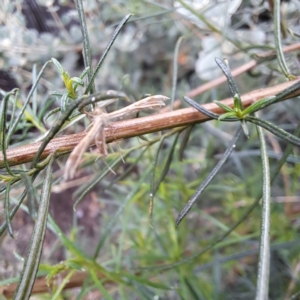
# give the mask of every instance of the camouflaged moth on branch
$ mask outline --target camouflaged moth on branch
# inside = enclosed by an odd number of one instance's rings
[[[165,106],[165,101],[170,98],[160,95],[153,95],[155,96],[150,96],[134,103],[119,110],[110,113],[106,113],[103,108],[96,108],[94,112],[90,113],[85,113],[92,117],[92,122],[91,127],[84,138],[80,141],[78,145],[74,148],[67,161],[65,170],[64,175],[64,180],[66,180],[74,178],[77,169],[84,153],[91,145],[95,144],[99,151],[101,156],[105,158],[108,154],[104,128],[108,126],[109,122],[117,119],[122,118],[126,115],[133,113],[138,112],[149,109],[155,109],[160,108]]]

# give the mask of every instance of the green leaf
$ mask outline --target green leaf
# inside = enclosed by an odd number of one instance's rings
[[[32,288],[35,281],[36,276],[41,256],[42,250],[45,234],[46,228],[49,203],[51,191],[51,187],[52,165],[54,161],[55,155],[51,153],[51,158],[46,170],[46,174],[44,179],[38,213],[36,222],[33,230],[27,255],[23,268],[20,279],[14,299],[17,300],[26,300],[30,298]]]
[[[183,139],[182,140],[180,144],[180,147],[178,153],[178,160],[181,161],[183,160],[183,157],[184,151],[188,143],[192,130],[194,127],[194,125],[190,125],[192,126],[188,126],[184,131]]]
[[[102,169],[101,174],[97,174],[94,178],[80,189],[80,190],[75,193],[76,197],[81,191],[80,197],[79,195],[78,198],[73,206],[74,211],[75,211],[77,206],[92,189],[103,179],[111,172],[111,169],[113,169],[120,163],[121,163],[124,158],[126,158],[127,155],[129,155],[129,152],[123,156],[118,157],[104,172]]]
[[[229,112],[235,112],[235,110],[229,106],[226,105],[219,101],[216,100],[212,102],[216,103],[220,108],[222,108],[224,111]]]
[[[184,37],[182,36],[177,40],[176,44],[173,57],[173,67],[172,86],[171,97],[170,106],[172,111],[174,108],[175,95],[176,91],[177,82],[178,64],[178,59],[179,49],[181,42]]]
[[[205,108],[194,101],[188,97],[186,96],[184,96],[184,100],[194,108],[198,110],[198,111],[212,119],[218,120],[220,116],[220,115],[214,113],[209,110],[205,109]],[[233,122],[238,121],[240,120],[236,117],[230,117],[223,121]]]
[[[43,122],[46,123],[47,119],[54,114],[60,111],[61,111],[61,107],[58,107],[54,109],[45,114],[45,116],[43,118]]]
[[[274,32],[274,36],[275,46],[277,57],[278,62],[281,70],[283,73],[287,78],[289,80],[295,79],[295,75],[294,77],[290,72],[285,59],[281,41],[281,31],[284,30],[285,26],[282,26],[282,23],[280,19],[281,15],[280,2],[282,1],[278,0],[275,0],[273,4],[273,12]]]
[[[21,195],[19,200],[15,206],[10,213],[9,218],[11,220],[12,220],[18,210],[19,209],[27,194],[27,189],[25,189]],[[1,225],[0,230],[0,236],[4,233],[6,228],[7,228],[7,222],[5,222]],[[39,173],[39,171],[32,176],[32,180],[33,182]]]
[[[153,170],[150,191],[150,195],[149,216],[151,226],[152,218],[152,214],[154,201],[154,197],[161,183],[162,183],[166,176],[169,170],[173,157],[176,145],[181,132],[182,131],[178,132],[172,144],[172,146],[166,156],[167,158],[163,167],[163,169],[157,182],[155,184],[155,173],[156,165],[158,160],[158,156],[162,147],[164,140],[163,138],[161,142],[157,152],[155,162],[153,166]]]
[[[89,91],[91,94],[95,93],[95,87],[93,79],[93,72],[91,56],[91,49],[89,40],[89,36],[88,29],[86,23],[84,8],[82,0],[77,0],[76,2],[77,10],[79,18],[82,36],[83,38],[83,53],[84,63],[87,68],[88,68],[87,73],[88,71],[88,81],[89,81],[91,85]],[[88,92],[83,93],[88,95]]]
[[[299,138],[292,134],[267,121],[252,116],[248,116],[244,119],[247,121],[264,128],[265,129],[269,131],[275,135],[288,142],[296,146],[300,146],[300,138]]]
[[[94,72],[89,80],[89,82],[84,94],[87,94],[92,91],[93,85],[94,85],[94,81],[105,59],[107,55],[115,40],[119,34],[121,30],[131,16],[131,14],[127,14],[122,20],[114,32],[113,35],[99,61]]]
[[[105,288],[101,282],[94,271],[94,270],[91,269],[90,272],[91,277],[95,284],[99,290],[103,295],[105,299],[109,300],[113,300],[112,296],[109,293]]]
[[[131,192],[128,194],[123,202],[120,206],[117,211],[111,218],[103,232],[101,234],[101,238],[98,243],[94,256],[94,259],[96,259],[107,237],[111,230],[113,225],[117,219],[123,211],[126,206],[132,199],[136,193],[137,193],[141,186],[145,181],[152,169],[152,166],[149,166],[144,172],[140,179],[134,186]]]
[[[219,116],[218,119],[220,121],[226,121],[226,119],[234,117],[236,117],[236,112],[234,111],[235,112],[231,112],[225,113]]]
[[[215,61],[218,65],[222,71],[225,76],[226,76],[229,87],[229,88],[231,92],[232,97],[239,97],[239,93],[233,77],[231,74],[230,70],[228,66],[228,65],[218,58],[215,58]],[[241,107],[238,108],[242,109]]]
[[[153,227],[152,224],[152,215],[153,211],[154,197],[159,185],[155,185],[155,180],[157,161],[158,163],[159,154],[161,150],[164,143],[165,138],[164,136],[161,140],[157,150],[156,153],[155,157],[153,161],[152,171],[150,185],[150,193],[149,212],[149,221],[151,226]]]
[[[35,82],[31,88],[31,89],[24,103],[20,112],[12,126],[10,128],[8,132],[7,137],[6,144],[9,145],[9,142],[11,137],[15,131],[26,109],[34,92],[43,73],[46,67],[50,61],[47,61],[43,66],[37,77]]]
[[[11,182],[10,180],[7,184],[5,194],[4,211],[5,209],[5,218],[9,235],[12,237],[10,238],[14,238],[13,232],[10,220],[10,216],[9,212],[10,206],[9,196],[11,184]]]
[[[2,101],[0,111],[0,149],[3,155],[3,157],[4,165],[8,173],[13,177],[15,177],[15,175],[11,170],[9,165],[8,162],[6,154],[6,150],[8,146],[9,138],[9,134],[7,139],[6,137],[6,131],[7,111],[7,106],[10,96],[15,94],[16,93],[18,89],[13,89],[11,92],[7,93]]]
[[[234,110],[238,112],[242,111],[243,110],[243,106],[241,98],[239,94],[235,94],[233,98],[234,98]]]
[[[62,66],[59,62],[59,61],[54,58],[51,58],[51,60],[56,67],[60,74],[63,76],[63,75],[65,72]]]
[[[187,214],[199,197],[206,188],[217,174],[222,166],[223,166],[234,149],[241,132],[241,127],[240,127],[235,134],[235,135],[228,146],[221,159],[220,160],[200,186],[194,194],[189,200],[188,202],[178,216],[176,220],[176,225],[178,225]]]
[[[258,269],[257,287],[256,296],[256,300],[263,300],[268,299],[269,282],[270,270],[270,226],[271,198],[271,188],[270,171],[269,162],[266,143],[263,132],[262,127],[256,126],[258,134],[260,144],[261,156],[263,175],[263,184],[262,207],[262,214],[261,221],[262,219],[261,230],[260,249]]]
[[[51,96],[55,96],[60,97],[64,94],[63,93],[55,91],[49,91],[49,95]]]
[[[149,279],[144,277],[135,275],[125,272],[120,271],[119,273],[124,277],[125,277],[133,281],[144,284],[150,286],[154,288],[166,290],[170,290],[171,289],[170,286],[167,285],[161,282],[157,282],[149,281]]]
[[[79,78],[82,79],[85,77],[89,70],[89,67],[86,67],[80,75]]]
[[[60,106],[61,113],[62,112],[66,112],[68,104],[69,96],[68,98],[68,93],[64,93],[60,100],[61,101]]]
[[[35,219],[36,217],[36,210],[35,206],[36,192],[34,188],[33,183],[30,177],[26,172],[22,172],[20,175],[21,179],[25,186],[27,191],[28,196],[27,197],[27,203],[29,215],[30,215],[32,219]]]
[[[75,270],[71,270],[68,274],[69,275],[65,276],[60,284],[58,289],[57,289],[55,293],[51,298],[51,300],[54,300],[61,299],[61,293],[62,293],[64,288],[70,281],[70,280],[74,274],[75,272]]]
[[[249,114],[252,114],[263,108],[269,104],[267,103],[273,102],[273,100],[277,97],[275,96],[270,96],[265,98],[264,98],[254,103],[242,111],[242,116],[245,116]]]
[[[170,269],[181,265],[191,263],[197,258],[205,253],[210,250],[213,249],[223,241],[243,222],[247,219],[252,212],[257,206],[261,200],[262,194],[260,194],[246,211],[242,215],[238,220],[238,221],[234,223],[230,229],[222,235],[216,238],[211,244],[197,252],[181,260],[174,263],[161,266],[157,266],[145,268],[144,269],[148,269],[165,270]],[[272,176],[271,180],[271,184],[273,184],[283,165],[286,161],[292,149],[291,143],[289,144],[285,150],[279,162],[275,166]],[[295,132],[295,136],[299,136],[300,132],[300,123]]]
[[[84,83],[82,79],[78,77],[73,77],[70,79],[73,83],[74,81],[77,85],[84,86]]]
[[[241,125],[244,133],[247,138],[249,138],[249,130],[247,124],[248,123],[244,120],[241,120]]]

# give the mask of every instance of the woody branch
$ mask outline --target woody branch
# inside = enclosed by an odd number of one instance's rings
[[[121,139],[127,138],[177,127],[190,125],[207,121],[209,118],[193,108],[185,108],[139,118],[116,122],[112,123],[111,126],[105,129],[106,141],[108,143]],[[55,151],[58,153],[66,153],[72,151],[77,144],[83,139],[87,132],[82,132],[80,133],[58,137],[51,140],[41,155],[41,159],[46,157]],[[14,148],[7,149],[7,159],[10,166],[17,165],[31,161],[42,143],[38,142]],[[256,90],[241,96],[244,107],[247,107],[253,103],[265,97],[274,95],[289,87],[294,84],[299,78],[296,80],[284,83],[268,88]],[[222,109],[213,103],[203,104],[206,109],[218,114],[223,113]],[[221,101],[228,106],[233,106],[233,98],[228,98]],[[298,90],[287,97],[290,98],[300,95],[300,90]],[[0,168],[4,168],[3,156],[0,152]]]

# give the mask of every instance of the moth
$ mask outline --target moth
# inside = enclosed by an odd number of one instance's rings
[[[77,169],[79,165],[83,155],[92,144],[94,143],[98,149],[102,157],[105,159],[108,154],[104,128],[107,127],[110,122],[119,118],[122,118],[126,115],[148,109],[155,109],[160,108],[165,106],[165,101],[170,98],[160,95],[156,95],[147,97],[121,109],[110,113],[106,113],[104,109],[100,107],[96,108],[92,113],[85,113],[92,117],[92,123],[89,130],[86,135],[77,145],[73,150],[70,155],[66,163],[64,175],[64,180],[66,180],[74,178]]]

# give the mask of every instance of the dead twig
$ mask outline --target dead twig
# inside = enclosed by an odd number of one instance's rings
[[[107,126],[110,121],[118,118],[122,118],[126,115],[137,112],[147,109],[154,109],[163,107],[165,105],[164,101],[170,99],[167,97],[159,95],[155,95],[143,99],[121,109],[110,113],[106,113],[102,108],[98,108],[93,112],[88,114],[92,116],[93,121],[91,129],[88,131],[86,135],[78,144],[73,150],[67,161],[64,175],[64,179],[66,180],[74,178],[76,170],[78,167],[84,153],[90,146],[94,142],[98,149],[101,156],[105,159],[108,154],[107,150],[106,139],[104,130]]]

